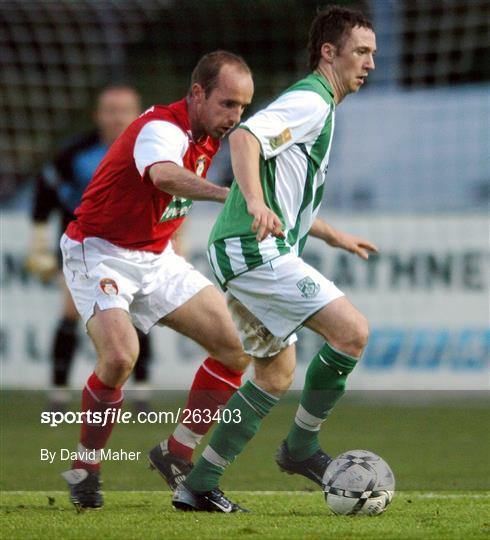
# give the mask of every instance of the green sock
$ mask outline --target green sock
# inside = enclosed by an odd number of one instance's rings
[[[200,492],[208,491],[218,486],[219,480],[225,469],[245,447],[247,443],[256,433],[262,420],[277,402],[278,398],[264,391],[251,381],[247,381],[229,400],[223,410],[221,416],[222,420],[215,428],[208,446],[204,450],[201,456],[194,467],[186,478],[185,482],[192,490]]]
[[[327,342],[310,363],[306,374],[305,383],[294,423],[288,434],[286,441],[291,457],[298,461],[303,461],[312,455],[320,448],[318,436],[322,422],[327,418],[337,402],[344,393],[347,376],[353,369],[357,363],[357,359],[335,350]]]

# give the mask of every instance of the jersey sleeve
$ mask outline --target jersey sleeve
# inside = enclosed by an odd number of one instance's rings
[[[305,90],[297,90],[284,93],[268,106],[255,114],[240,126],[247,129],[259,140],[264,158],[268,159],[277,155],[292,145],[298,143],[307,143],[315,140],[321,130],[330,111],[330,105],[316,92]]]
[[[146,123],[140,131],[136,139],[134,147],[134,158],[136,166],[141,176],[144,176],[147,168],[155,163],[168,161],[173,162],[180,166],[183,166],[183,159],[188,147],[188,139],[182,130],[175,125],[169,122],[161,120],[155,120]]]

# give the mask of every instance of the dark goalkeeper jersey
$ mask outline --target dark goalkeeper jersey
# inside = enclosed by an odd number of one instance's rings
[[[52,212],[59,212],[61,217],[60,232],[64,231],[67,225],[73,218],[74,211],[80,203],[84,190],[91,179],[97,167],[107,152],[109,147],[101,141],[97,131],[80,134],[61,147],[53,160],[45,165],[37,178],[32,214],[33,221],[40,222],[46,222]]]

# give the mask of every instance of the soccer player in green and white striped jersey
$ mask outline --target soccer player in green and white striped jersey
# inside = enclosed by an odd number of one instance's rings
[[[211,234],[209,249],[211,265],[215,274],[222,285],[239,275],[278,257],[291,252],[297,255],[301,253],[311,226],[320,206],[334,128],[335,106],[333,91],[327,81],[319,74],[314,73],[291,87],[271,105],[240,126],[254,136],[260,144],[262,153],[259,162],[259,170],[264,203],[279,217],[285,236],[268,236],[259,242],[252,230],[253,215],[248,213],[246,200],[237,183],[233,183],[231,192]]]
[[[335,229],[317,217],[322,198],[335,122],[335,109],[345,96],[358,90],[374,66],[375,36],[371,23],[359,12],[333,6],[319,13],[311,26],[309,48],[311,74],[292,86],[267,107],[253,116],[229,137],[235,181],[210,236],[209,259],[215,275],[227,293],[228,305],[246,351],[254,358],[255,375],[232,396],[225,407],[236,421],[219,424],[196,466],[174,493],[173,503],[176,508],[230,512],[243,510],[224,496],[218,489],[219,478],[256,432],[261,421],[290,385],[294,374],[296,330],[305,325],[322,336],[326,342],[309,365],[300,404],[290,431],[277,453],[276,460],[281,469],[306,476],[321,485],[323,473],[331,458],[319,447],[318,436],[321,425],[343,393],[347,376],[355,366],[367,342],[367,321],[334,284],[302,260],[301,255],[308,235],[319,237],[328,244],[353,252],[364,259],[377,248],[367,241]]]

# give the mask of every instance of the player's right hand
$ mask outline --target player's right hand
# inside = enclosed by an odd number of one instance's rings
[[[256,233],[256,238],[259,243],[270,234],[274,236],[283,238],[285,235],[283,230],[281,221],[277,215],[269,208],[268,208],[264,202],[255,202],[247,205],[248,212],[254,219],[252,223],[252,232]]]

